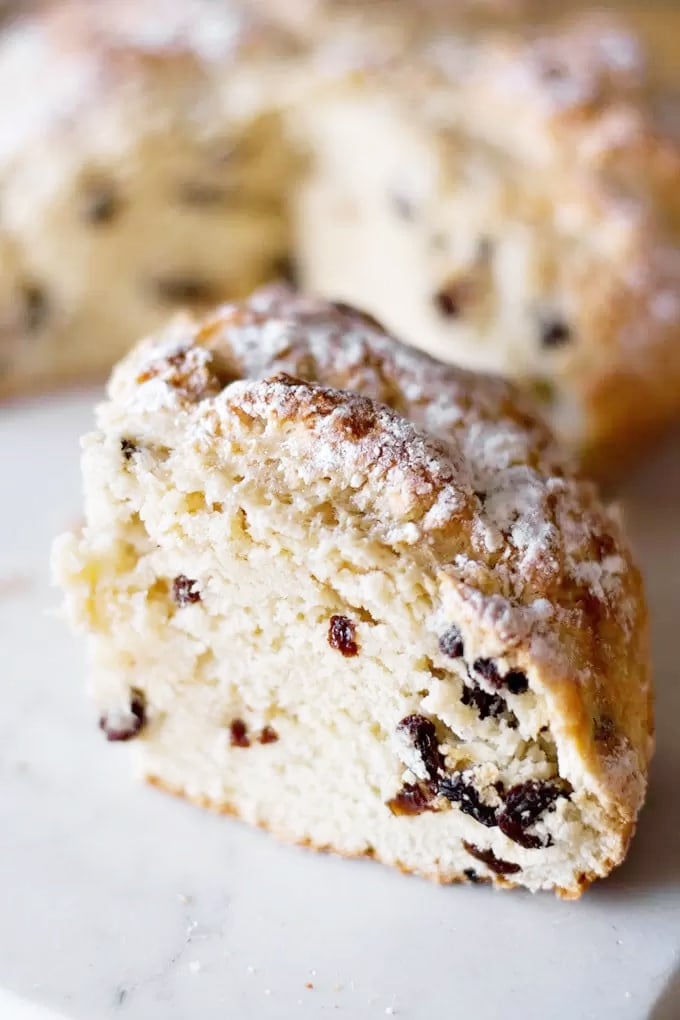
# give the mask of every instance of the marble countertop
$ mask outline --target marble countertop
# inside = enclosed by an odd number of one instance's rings
[[[51,537],[80,518],[77,438],[90,424],[93,393],[0,409],[0,443],[3,471],[0,493],[0,638],[3,693],[0,726],[0,1020],[207,1020],[339,1016],[511,1020],[678,1020],[680,1009],[680,689],[677,677],[675,638],[680,635],[680,437],[647,462],[623,491],[630,524],[648,580],[658,691],[658,747],[647,806],[626,865],[576,903],[561,903],[546,895],[500,894],[481,887],[440,888],[366,862],[349,862],[285,846],[232,820],[215,817],[132,782],[124,747],[103,743],[84,693],[83,650],[51,612],[59,599],[48,583],[47,556]]]

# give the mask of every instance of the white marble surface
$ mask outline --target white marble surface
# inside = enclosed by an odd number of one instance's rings
[[[276,844],[268,837],[130,782],[124,746],[104,743],[83,693],[82,649],[48,611],[58,600],[48,586],[47,557],[50,538],[79,517],[77,436],[89,425],[92,394],[0,409],[0,653],[0,1020],[104,1020],[205,1020],[339,1016],[511,1020],[678,1020],[680,1012],[680,703],[675,644],[680,635],[680,440],[649,461],[627,487],[629,518],[648,577],[657,671],[659,740],[649,799],[629,860],[619,872],[574,904],[526,894],[496,894],[482,887],[439,888],[368,863],[347,862]]]

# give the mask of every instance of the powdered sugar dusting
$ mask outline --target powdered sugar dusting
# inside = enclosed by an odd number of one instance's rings
[[[568,464],[543,425],[533,417],[513,388],[499,379],[474,375],[440,363],[386,335],[378,323],[352,309],[297,294],[282,286],[262,288],[247,303],[226,305],[198,326],[187,318],[175,320],[164,334],[139,347],[123,365],[112,391],[122,395],[133,374],[136,381],[127,393],[138,406],[155,407],[175,407],[177,401],[194,403],[194,429],[222,405],[241,406],[273,427],[295,420],[310,423],[304,434],[306,446],[301,470],[311,479],[321,474],[341,478],[354,490],[384,488],[383,513],[389,511],[395,527],[417,519],[419,535],[454,533],[465,519],[469,552],[463,575],[469,580],[492,568],[504,591],[531,606],[546,591],[559,591],[562,578],[611,604],[622,590],[627,561],[618,555],[601,557],[599,534],[607,535],[614,525],[597,506],[585,518],[577,509],[584,502],[592,508],[593,494],[587,484],[568,478]],[[219,383],[223,372],[235,379],[268,380],[256,387],[244,382]]]

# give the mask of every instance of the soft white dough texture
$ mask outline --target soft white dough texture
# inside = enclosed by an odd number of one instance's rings
[[[448,765],[480,766],[477,779],[485,802],[494,804],[496,780],[507,785],[557,776],[555,748],[548,733],[536,736],[548,722],[544,705],[531,693],[507,698],[519,721],[516,731],[494,719],[480,721],[473,709],[460,703],[462,669],[440,653],[431,626],[435,585],[418,552],[388,544],[323,476],[310,480],[295,457],[295,438],[242,433],[236,428],[227,441],[223,432],[218,460],[193,437],[167,451],[151,445],[123,461],[117,431],[87,437],[84,458],[88,525],[83,538],[67,537],[56,549],[57,572],[66,589],[72,617],[91,631],[95,695],[102,709],[128,703],[130,687],[144,690],[151,721],[135,744],[142,774],[199,802],[207,802],[288,838],[352,855],[369,853],[384,861],[424,875],[450,881],[472,867],[481,876],[495,877],[463,848],[463,839],[522,867],[511,879],[532,888],[575,889],[580,873],[600,871],[607,847],[599,812],[587,797],[560,800],[531,831],[555,840],[547,850],[525,849],[443,801],[442,809],[413,817],[393,815],[385,803],[418,774],[418,755],[394,735],[400,719],[419,712],[439,722]],[[355,621],[359,655],[347,658],[328,643],[329,619],[335,613]],[[182,575],[196,580],[202,601],[178,608],[171,595],[172,578]],[[230,746],[230,723],[237,718],[246,722],[251,747]],[[279,741],[261,746],[257,739],[265,725],[274,727]],[[286,458],[287,487],[281,487],[280,457]]]

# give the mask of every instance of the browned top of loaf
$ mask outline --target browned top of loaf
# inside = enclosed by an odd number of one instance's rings
[[[442,594],[480,635],[486,655],[509,657],[543,687],[565,722],[568,738],[601,792],[628,818],[632,818],[642,798],[651,727],[645,605],[641,581],[617,517],[601,503],[593,485],[578,475],[525,398],[508,382],[446,366],[388,336],[375,321],[348,307],[303,296],[283,287],[268,287],[243,303],[225,305],[200,322],[180,318],[164,333],[141,343],[117,369],[110,388],[111,404],[129,423],[150,413],[169,411],[174,427],[199,439],[217,443],[224,414],[296,428],[307,477],[329,476],[346,492],[361,477],[362,511],[388,542],[420,550],[436,571]]]
[[[54,0],[17,18],[0,36],[0,85],[13,100],[0,125],[0,161],[25,154],[26,145],[52,134],[60,138],[84,117],[90,131],[96,130],[98,115],[109,107],[128,112],[116,129],[121,133],[152,133],[179,113],[198,118],[215,115],[215,108],[223,108],[223,115],[246,116],[251,108],[273,109],[284,101],[283,88],[271,87],[270,76],[299,47],[288,32],[257,14],[249,4],[233,0],[115,0],[101,3],[90,0]],[[231,95],[228,85],[246,75],[252,77],[252,87]]]

